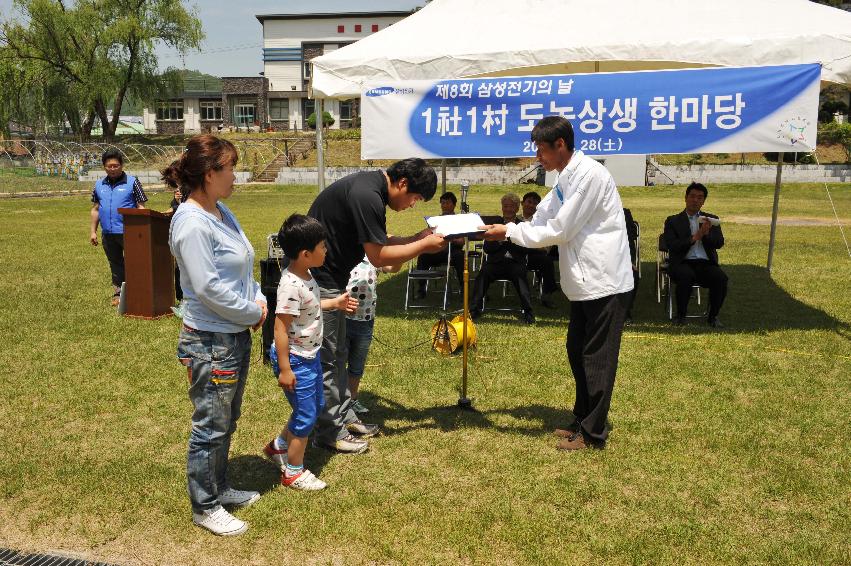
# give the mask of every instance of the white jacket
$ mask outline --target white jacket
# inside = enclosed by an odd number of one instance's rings
[[[575,151],[565,169],[560,172],[557,183],[539,204],[532,221],[508,225],[507,238],[521,246],[535,248],[558,245],[560,276],[562,290],[570,301],[588,301],[633,290],[633,277],[622,203],[612,176],[604,166],[579,151]]]

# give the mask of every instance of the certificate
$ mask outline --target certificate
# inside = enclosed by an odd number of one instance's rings
[[[485,224],[478,213],[466,213],[464,214],[454,214],[425,217],[426,223],[437,233],[442,235],[447,239],[452,239],[462,237],[474,237],[482,234],[486,231],[479,228]]]

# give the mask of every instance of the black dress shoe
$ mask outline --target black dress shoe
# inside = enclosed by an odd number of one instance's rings
[[[672,323],[676,326],[683,326],[687,323],[685,317],[677,317],[672,320]]]
[[[521,320],[526,324],[535,324],[536,320],[534,314],[530,311],[526,312],[521,315]]]
[[[718,329],[721,329],[725,328],[725,324],[724,326],[717,318],[710,318],[707,322],[710,327]]]
[[[482,315],[482,311],[477,309],[474,309],[469,311],[470,315],[470,318],[474,321],[478,320]]]

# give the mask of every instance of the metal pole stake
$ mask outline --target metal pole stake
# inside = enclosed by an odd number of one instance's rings
[[[770,275],[772,269],[774,248],[775,246],[776,230],[778,215],[782,172],[782,168],[784,156],[784,152],[778,152],[778,159],[773,206],[772,215],[772,219],[770,231],[770,237],[767,264],[767,269]]]
[[[467,396],[468,360],[467,327],[469,316],[469,287],[468,246],[469,240],[466,236],[464,239],[464,256],[463,279],[464,288],[463,291],[463,321],[462,344],[463,350],[462,373],[462,384],[461,395],[458,401],[458,407],[464,410],[474,410],[472,406],[472,402]]]

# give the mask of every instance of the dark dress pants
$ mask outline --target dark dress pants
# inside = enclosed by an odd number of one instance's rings
[[[554,261],[547,250],[531,250],[527,256],[527,270],[539,272],[542,279],[542,294],[547,295],[557,290],[555,279],[555,265]]]
[[[588,301],[571,301],[571,307],[566,346],[569,361],[576,385],[576,396],[573,412],[586,438],[598,446],[604,445],[608,435],[606,423],[616,376],[621,339],[630,292],[626,292]]]
[[[426,270],[435,267],[447,265],[447,257],[449,261],[449,265],[454,269],[459,288],[463,288],[463,251],[457,250],[453,248],[451,254],[444,252],[422,254],[417,258],[416,269],[421,270]],[[426,280],[418,280],[418,287],[420,291],[425,292],[426,284]]]
[[[627,315],[627,319],[632,319],[632,309],[636,299],[640,280],[639,275],[637,270],[634,269],[632,270],[634,287],[632,291],[629,293],[630,297],[628,302]]]
[[[475,280],[473,295],[470,304],[471,311],[481,311],[483,307],[483,299],[491,283],[497,280],[507,280],[511,281],[518,295],[523,312],[532,312],[531,295],[527,279],[527,268],[518,261],[503,261],[501,262],[485,262]]]
[[[686,317],[688,305],[691,295],[693,285],[699,285],[709,289],[709,302],[708,319],[715,319],[720,311],[727,293],[728,277],[720,267],[706,260],[686,260],[679,264],[670,267],[669,271],[671,278],[676,285],[676,299],[677,317]]]
[[[113,286],[120,287],[125,280],[124,247],[124,238],[123,234],[116,234],[102,233],[102,245],[108,260],[111,272]]]

